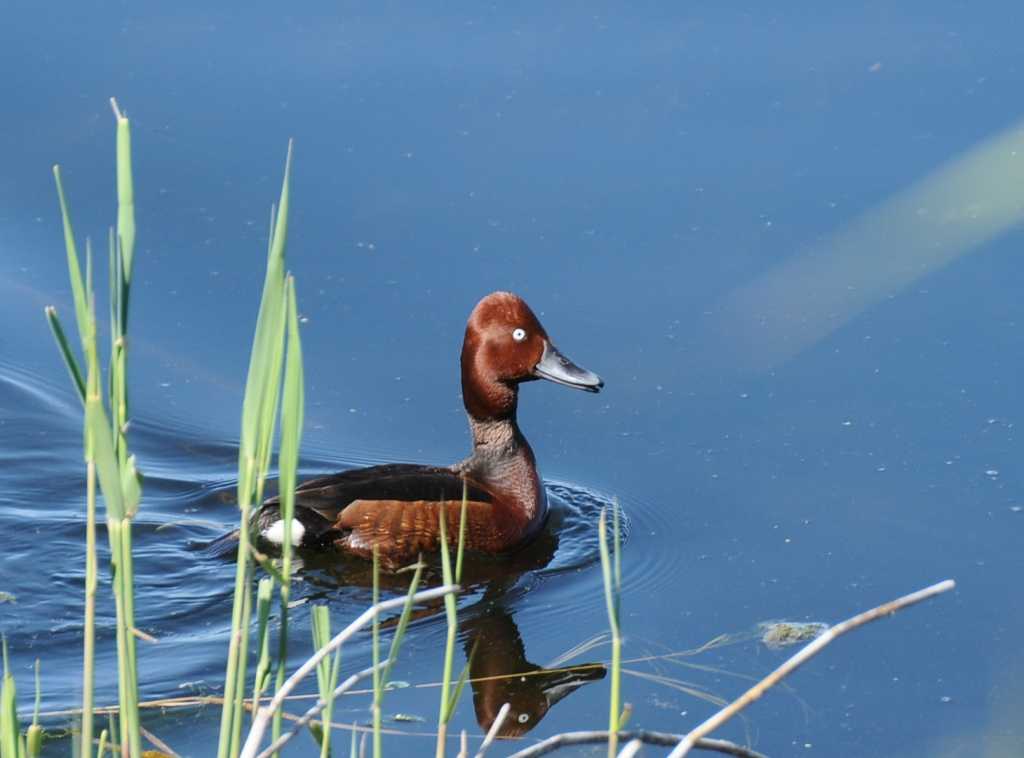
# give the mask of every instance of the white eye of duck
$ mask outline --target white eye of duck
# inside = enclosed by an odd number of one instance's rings
[[[521,328],[517,328],[513,330],[512,335],[513,339],[517,342],[521,342],[525,340],[526,336],[526,332]]]

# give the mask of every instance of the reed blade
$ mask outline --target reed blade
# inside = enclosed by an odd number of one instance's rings
[[[410,584],[405,603],[402,610],[389,651],[387,662],[382,675],[382,684],[386,688],[390,679],[390,674],[398,655],[413,609],[413,597],[419,588],[423,571],[425,567],[421,554],[416,564],[414,574]]]
[[[240,533],[232,617],[232,633],[225,673],[225,694],[218,745],[218,758],[229,758],[239,750],[243,713],[241,696],[247,672],[251,566],[249,524],[251,506],[260,503],[269,465],[271,445],[276,422],[284,357],[284,338],[288,317],[288,291],[284,275],[284,262],[288,212],[292,146],[289,142],[278,212],[273,215],[264,283],[249,362],[242,412],[239,457],[238,501],[240,510]],[[288,574],[283,572],[281,581],[282,605],[281,629],[287,630]],[[282,681],[285,637],[282,631],[277,680]],[[275,719],[275,728],[279,730],[279,721]]]
[[[82,346],[86,343],[87,337],[85,330],[88,319],[88,304],[85,286],[79,261],[68,205],[66,200],[59,166],[55,165],[53,171],[57,189],[63,227],[67,262],[79,334]]]
[[[288,152],[278,211],[274,219],[263,290],[247,377],[243,408],[240,470],[244,477],[240,483],[240,488],[245,485],[247,497],[254,497],[257,470],[264,461],[265,451],[269,449],[269,439],[273,434],[277,396],[280,379],[281,345],[285,321],[284,257],[289,203],[289,188],[292,154],[292,147],[290,142]]]
[[[86,391],[85,382],[77,361],[73,353],[54,306],[47,306],[44,310],[47,321],[54,336],[59,351],[71,378],[73,386],[77,391],[80,399],[84,404]]]
[[[455,687],[448,705],[449,717],[453,714],[468,678],[472,662],[477,649],[477,644],[475,641],[465,664],[461,671]]]

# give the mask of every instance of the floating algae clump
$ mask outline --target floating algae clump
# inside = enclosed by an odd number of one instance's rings
[[[761,642],[770,649],[776,649],[813,640],[829,628],[828,624],[820,622],[769,621],[760,623],[758,627],[761,637]]]

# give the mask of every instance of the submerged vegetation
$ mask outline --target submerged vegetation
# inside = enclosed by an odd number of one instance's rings
[[[467,494],[463,492],[458,535],[448,535],[444,508],[439,517],[442,586],[421,591],[426,566],[422,558],[405,570],[412,573],[405,596],[381,600],[379,555],[373,550],[372,605],[333,636],[329,608],[315,605],[311,611],[313,655],[290,675],[286,670],[294,559],[291,533],[304,409],[303,366],[295,282],[285,268],[292,151],[289,143],[279,199],[271,214],[266,270],[242,405],[237,494],[239,524],[231,623],[221,697],[200,700],[221,704],[217,756],[227,758],[273,755],[306,728],[318,743],[321,758],[331,755],[332,716],[336,699],[365,679],[372,680],[370,747],[374,758],[383,756],[382,706],[385,695],[395,684],[390,677],[415,607],[432,601],[442,603],[447,624],[434,756],[443,758],[449,745],[448,728],[469,678],[477,648],[473,642],[461,673],[453,680],[455,648],[459,630],[456,596],[463,573]],[[75,315],[77,343],[75,347],[53,306],[44,311],[84,413],[83,438],[86,469],[86,531],[81,720],[72,747],[73,755],[141,757],[144,737],[162,752],[146,751],[151,756],[174,752],[141,726],[136,641],[150,639],[135,626],[131,525],[142,501],[142,479],[129,448],[128,330],[136,233],[129,120],[112,99],[116,122],[117,220],[107,237],[110,342],[105,369],[101,363],[92,245],[86,238],[84,273],[59,167],[54,168]],[[632,708],[622,702],[621,556],[622,528],[617,504],[609,515],[602,509],[597,529],[611,652],[608,729],[559,735],[515,754],[521,757],[543,754],[563,745],[604,742],[609,756],[634,756],[642,743],[675,746],[674,757],[694,747],[743,756],[757,756],[754,751],[723,741],[705,739],[705,735],[841,633],[950,588],[950,581],[875,609],[826,630],[825,625],[778,624],[764,631],[766,644],[811,643],[762,682],[688,735],[624,731]],[[102,494],[116,612],[118,704],[102,711],[110,719],[98,736],[94,695],[96,644],[96,599],[100,567],[97,542],[97,494]],[[35,703],[31,724],[22,732],[16,707],[17,693],[3,640],[3,681],[0,687],[0,758],[24,758],[39,755],[44,735],[40,722],[39,661],[35,669]],[[252,509],[262,503],[276,442],[283,538],[279,556],[261,554],[248,531]],[[341,680],[342,645],[368,626],[372,629],[372,664]],[[285,731],[283,705],[301,681],[315,673],[319,699]],[[483,755],[502,731],[511,706],[507,701],[498,710],[476,755]],[[381,615],[393,612],[390,648],[381,658]],[[352,729],[351,754],[366,754],[366,734],[360,745]],[[459,757],[468,756],[467,733],[461,732]],[[14,595],[0,591],[0,602],[15,602]],[[181,698],[164,704],[195,705]],[[560,672],[536,667],[544,676]],[[257,566],[265,573],[257,582]]]

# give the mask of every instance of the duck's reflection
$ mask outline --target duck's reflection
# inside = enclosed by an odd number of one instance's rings
[[[503,704],[509,702],[510,710],[497,735],[503,737],[514,737],[522,735],[534,728],[554,705],[587,682],[599,680],[606,676],[603,664],[581,664],[576,666],[546,669],[529,661],[521,635],[511,613],[501,604],[491,606],[481,614],[463,624],[466,633],[464,648],[470,663],[469,672],[477,721],[484,731],[489,730]]]
[[[484,731],[490,728],[503,704],[510,703],[510,711],[498,732],[501,737],[517,737],[533,729],[554,705],[586,683],[605,678],[605,667],[599,663],[586,663],[548,668],[536,665],[528,659],[523,638],[515,621],[517,603],[539,580],[541,571],[551,563],[557,550],[560,516],[556,509],[544,529],[532,543],[514,554],[500,557],[466,554],[462,584],[466,593],[481,596],[476,603],[460,609],[459,623],[469,667],[469,675],[477,721]],[[318,594],[329,596],[339,587],[372,587],[372,570],[368,561],[301,551],[297,560],[307,584],[319,588]],[[383,590],[399,594],[407,588],[410,574],[385,574],[379,578]],[[443,605],[437,604],[414,611],[414,619],[440,614]],[[435,564],[425,573],[423,586],[436,584],[441,578]]]

